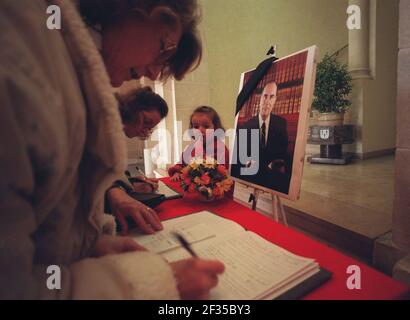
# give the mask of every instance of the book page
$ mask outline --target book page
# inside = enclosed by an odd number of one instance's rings
[[[319,270],[319,266],[314,260],[295,255],[251,232],[247,232],[238,224],[206,211],[163,222],[165,230],[154,235],[135,237],[136,241],[153,251],[159,253],[169,262],[190,258],[190,254],[179,244],[170,232],[177,231],[185,237],[199,257],[206,259],[219,260],[225,264],[225,271],[219,278],[219,285],[211,291],[211,300],[239,300],[271,298],[283,293],[284,288],[289,288]]]
[[[319,267],[312,259],[308,259],[294,255],[281,248],[270,243],[256,235],[249,232],[244,232],[241,234],[237,234],[233,236],[217,236],[206,241],[194,244],[193,248],[201,258],[210,259],[216,259],[222,261],[225,265],[225,272],[219,278],[219,283],[217,287],[211,291],[211,299],[216,300],[246,300],[262,298],[268,296],[272,299],[272,293],[291,283],[293,279],[298,279],[302,274],[309,273],[314,269]],[[167,252],[163,257],[170,262],[179,260],[189,258],[189,254],[182,250]],[[283,291],[279,291],[278,295]]]
[[[197,242],[205,240],[216,236],[212,229],[204,224],[195,224],[193,225],[174,227],[170,227],[164,226],[164,230],[163,230],[152,235],[139,235],[133,236],[133,239],[139,244],[143,246],[150,251],[161,254],[165,252],[182,246],[172,233],[177,232],[181,235],[187,240],[189,244],[193,244]]]
[[[181,194],[180,194],[169,187],[161,181],[159,181],[158,186],[158,190],[155,192],[159,194],[164,194],[166,198],[170,198],[181,197]]]
[[[212,229],[214,233],[219,235],[226,234],[232,234],[238,232],[243,232],[244,228],[237,223],[227,219],[221,217],[208,211],[202,211],[200,212],[177,218],[164,221],[163,222],[164,229],[170,228],[174,229],[191,227],[195,225],[202,224],[207,226]]]
[[[176,248],[181,247],[180,243],[175,239],[174,232],[178,232],[191,244],[214,237],[218,234],[233,234],[237,232],[243,232],[244,230],[240,225],[227,219],[222,218],[208,211],[203,211],[201,212],[169,220],[163,221],[163,230],[152,235],[147,235],[139,233],[135,230],[131,235],[134,239],[134,240],[147,249],[156,253],[162,253]]]

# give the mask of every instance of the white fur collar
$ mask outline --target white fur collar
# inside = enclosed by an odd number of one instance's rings
[[[114,181],[121,178],[126,168],[127,160],[127,148],[117,102],[102,58],[86,27],[84,22],[79,13],[73,0],[46,0],[50,4],[54,4],[60,6],[62,18],[62,34],[71,56],[81,85],[87,108],[87,125],[86,148],[85,153],[88,157],[88,166],[85,172],[82,172],[82,179],[87,183],[85,191],[92,197],[91,220],[101,227],[98,222],[103,210],[102,206],[104,193]]]

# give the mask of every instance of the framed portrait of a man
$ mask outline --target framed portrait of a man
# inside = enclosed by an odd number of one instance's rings
[[[235,120],[235,135],[230,170],[232,178],[237,181],[258,189],[273,193],[288,199],[295,200],[299,197],[303,168],[308,128],[308,124],[315,82],[317,49],[315,46],[274,61],[269,67],[243,105],[237,112]],[[240,85],[241,90],[252,77],[254,70],[242,73]]]

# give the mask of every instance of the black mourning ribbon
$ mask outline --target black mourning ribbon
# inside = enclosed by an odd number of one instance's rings
[[[242,89],[237,99],[236,106],[236,115],[239,113],[242,107],[249,98],[252,93],[253,93],[257,86],[271,66],[273,62],[279,59],[275,57],[270,57],[272,58],[267,59],[260,63],[253,73],[249,80],[247,82]]]

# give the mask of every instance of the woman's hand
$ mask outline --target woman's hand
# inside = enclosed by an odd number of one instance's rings
[[[148,178],[144,177],[143,180],[144,178],[145,183],[150,184],[152,188],[152,192],[156,192],[158,190],[159,186],[159,179],[153,178]]]
[[[126,237],[115,236],[105,235],[101,235],[97,241],[94,249],[93,256],[98,257],[113,254],[117,254],[135,251],[146,251],[146,249],[135,242],[132,238]]]
[[[117,218],[122,228],[121,234],[124,235],[128,234],[128,225],[126,221],[126,217],[131,217],[137,225],[137,227],[147,234],[152,234],[163,229],[161,222],[154,210],[146,206],[142,203],[129,196],[126,192],[118,188],[113,188],[108,191],[108,199],[113,213]]]
[[[132,184],[133,188],[135,192],[140,193],[151,193],[153,192],[153,188],[152,185],[149,184],[144,182],[135,182],[133,183]]]
[[[158,179],[150,178],[139,176],[140,177],[136,177],[142,182],[134,182],[132,183],[134,191],[140,193],[152,193],[157,191],[159,187],[159,181]]]
[[[182,174],[177,172],[178,173],[176,173],[169,179],[173,182],[178,182],[182,181]]]
[[[209,299],[209,291],[218,284],[218,274],[222,274],[224,271],[224,266],[222,262],[204,260],[195,258],[196,259],[183,260],[171,263],[174,275],[177,281],[177,286],[180,294],[180,298],[184,300],[202,300]]]

